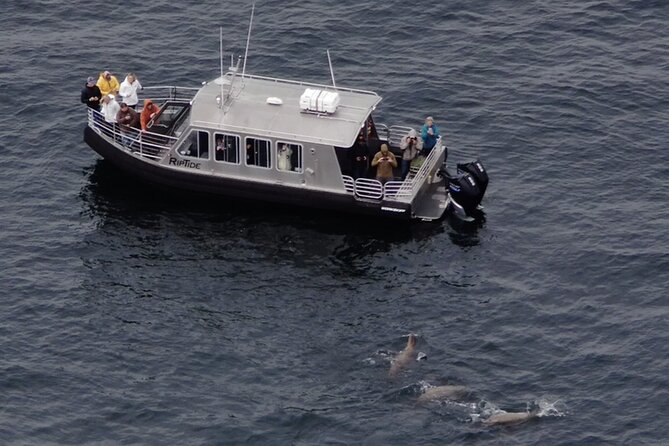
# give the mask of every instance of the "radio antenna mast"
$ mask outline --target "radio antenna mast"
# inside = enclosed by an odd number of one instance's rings
[[[224,98],[223,75],[224,77],[223,64],[223,30],[221,25],[220,27],[220,44],[219,48],[220,56],[220,77],[221,75],[220,83],[221,93],[220,91],[221,102],[221,106],[222,106]]]
[[[243,70],[242,74],[242,78],[244,77],[248,53],[251,34],[253,20],[255,7],[255,2],[253,2],[252,7],[251,17],[250,20],[248,33],[247,38],[246,48],[244,58]]]
[[[331,60],[330,55],[329,49],[326,50],[326,51],[328,59],[329,67],[332,80],[333,86],[336,90],[337,87],[336,86],[334,74]]]

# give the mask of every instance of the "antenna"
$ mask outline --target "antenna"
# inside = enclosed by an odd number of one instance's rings
[[[333,86],[336,90],[337,87],[336,86],[334,74],[331,60],[329,50],[328,48],[326,51],[328,59],[329,67],[331,75]]]
[[[221,107],[222,105],[224,96],[223,79],[224,74],[223,69],[223,30],[221,25],[220,27],[220,48],[219,46],[220,54],[220,72],[221,78],[220,83],[221,93],[220,91],[221,103]]]
[[[244,62],[242,76],[244,78],[247,59],[250,40],[251,33],[254,14],[255,6],[255,2],[253,2],[252,7],[251,17],[250,20],[248,33],[247,38],[246,48],[244,58]]]

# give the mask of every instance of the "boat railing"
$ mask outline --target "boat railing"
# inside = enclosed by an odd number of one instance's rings
[[[321,89],[327,90],[342,91],[373,96],[380,98],[377,93],[367,90],[358,89],[343,87],[336,87],[329,85],[320,84],[301,81],[256,75],[244,74],[240,79],[255,79],[268,81],[272,81],[278,83],[298,85],[306,87],[317,87]]]
[[[354,180],[352,177],[346,175],[342,176],[346,192],[354,195],[359,198],[364,199],[379,200],[383,198],[387,199],[396,198],[396,199],[410,197],[412,189],[409,182],[405,181],[389,181],[384,184],[375,179],[359,178]]]
[[[154,102],[161,103],[169,100],[174,101],[185,101],[189,102],[193,100],[199,89],[194,87],[164,86],[148,86],[137,92],[140,100],[140,107],[144,99],[150,99]]]
[[[406,180],[404,181],[390,181],[386,182],[384,186],[385,192],[385,197],[388,199],[396,199],[407,198],[412,197],[413,193],[413,180]]]
[[[436,165],[440,158],[440,157],[444,150],[441,137],[439,137],[433,149],[429,153],[416,173],[411,179],[411,193],[410,198],[413,199],[418,193],[423,185],[430,175],[430,173]]]
[[[413,128],[408,126],[396,125],[387,126],[386,124],[382,123],[376,123],[376,128],[380,138],[387,141],[391,147],[399,147],[402,139]]]
[[[124,126],[123,127],[116,123],[107,122],[102,114],[95,110],[88,108],[88,115],[87,119],[89,127],[110,143],[120,148],[124,148],[144,158],[152,160],[161,160],[177,140],[176,138],[151,132],[143,132],[137,129]]]
[[[352,177],[346,175],[342,176],[346,192],[354,195],[359,198],[377,200],[383,199],[396,201],[411,202],[417,195],[438,161],[444,149],[441,138],[439,138],[436,145],[427,156],[420,167],[415,174],[403,181],[389,181],[383,184],[379,181],[374,179],[360,178],[354,180]]]
[[[383,198],[384,194],[383,186],[381,182],[377,180],[373,179],[359,178],[355,180],[354,186],[355,186],[354,192],[357,197],[365,199],[371,199],[375,200]]]
[[[409,133],[412,128],[408,126],[393,125],[388,128],[388,141],[391,146],[399,147],[401,143],[402,138]]]

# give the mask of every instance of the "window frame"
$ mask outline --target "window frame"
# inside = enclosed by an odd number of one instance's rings
[[[199,133],[207,133],[207,143],[208,147],[207,154],[207,158],[203,157],[190,155],[182,154],[180,149],[176,151],[180,157],[184,158],[201,160],[205,161],[209,161],[211,158],[211,149],[210,151],[211,143],[211,138],[212,134],[208,130],[196,129],[191,129],[184,142],[188,142],[194,133],[198,133],[197,138],[198,152],[200,152],[200,137]],[[187,146],[190,148],[190,145]]]
[[[274,153],[276,158],[275,169],[280,172],[286,172],[294,174],[302,174],[304,170],[304,148],[303,144],[281,140],[277,140],[275,149]],[[296,165],[290,170],[285,170],[279,169],[278,164],[278,149],[281,144],[285,144],[291,146],[296,146],[300,149],[297,158],[300,164],[299,166],[299,170],[295,170]],[[292,154],[291,156],[291,163],[292,161]]]
[[[240,135],[231,133],[219,132],[215,131],[213,134],[214,150],[214,155],[213,160],[218,163],[233,165],[242,165],[241,150],[241,145],[242,139]],[[225,138],[226,136],[236,138],[237,142],[236,154],[237,160],[236,162],[227,161],[223,160],[218,160],[215,153],[216,151],[216,141],[219,136]]]
[[[244,161],[245,159],[244,165],[248,167],[264,169],[270,170],[273,169],[273,165],[276,163],[272,163],[272,140],[258,137],[249,136],[245,136],[244,141]],[[249,140],[262,141],[266,142],[268,144],[267,151],[267,160],[269,161],[269,165],[265,166],[257,164],[249,164],[246,155],[246,147]]]

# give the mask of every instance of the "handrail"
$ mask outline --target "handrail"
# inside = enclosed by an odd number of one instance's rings
[[[421,187],[429,175],[429,172],[436,166],[436,162],[444,150],[441,137],[439,137],[434,147],[430,152],[417,172],[411,180],[411,194],[410,196],[412,200],[418,193]]]
[[[342,176],[346,192],[361,198],[372,199],[383,199],[395,201],[411,202],[416,196],[429,175],[430,171],[436,166],[436,163],[444,150],[441,138],[438,138],[437,143],[425,159],[423,163],[413,178],[402,181],[389,181],[384,184],[377,180],[364,178],[354,179],[346,174]]]
[[[373,179],[361,178],[357,178],[354,183],[355,189],[354,191],[355,195],[361,198],[372,199],[381,199],[384,195],[384,191],[382,183],[380,181]]]
[[[148,131],[144,132],[134,128],[124,127],[116,123],[107,122],[102,114],[94,109],[88,108],[87,115],[87,122],[88,126],[106,140],[118,148],[123,148],[132,151],[140,156],[153,160],[160,160],[168,153],[172,146],[177,140],[177,138]]]
[[[342,91],[357,93],[375,96],[380,100],[381,98],[378,94],[372,91],[366,90],[343,87],[334,87],[331,85],[327,85],[293,80],[278,78],[274,78],[265,76],[244,74],[241,79],[251,78],[250,79],[273,81],[279,83],[283,83],[303,86],[316,87],[327,90]],[[229,71],[226,75],[232,74]]]
[[[413,185],[412,181],[389,181],[385,183],[384,188],[385,197],[389,199],[393,198],[395,199],[408,197],[412,196],[413,189]]]
[[[168,85],[160,85],[156,86],[143,87],[143,89],[137,92],[141,103],[141,99],[150,99],[154,101],[179,100],[192,101],[196,95],[200,88],[192,87],[184,87]],[[159,92],[164,95],[154,94],[150,95],[146,93],[152,93],[155,92]],[[183,92],[182,97],[178,94]]]
[[[351,194],[355,194],[355,181],[352,177],[347,175],[343,175],[342,178],[346,191]]]

